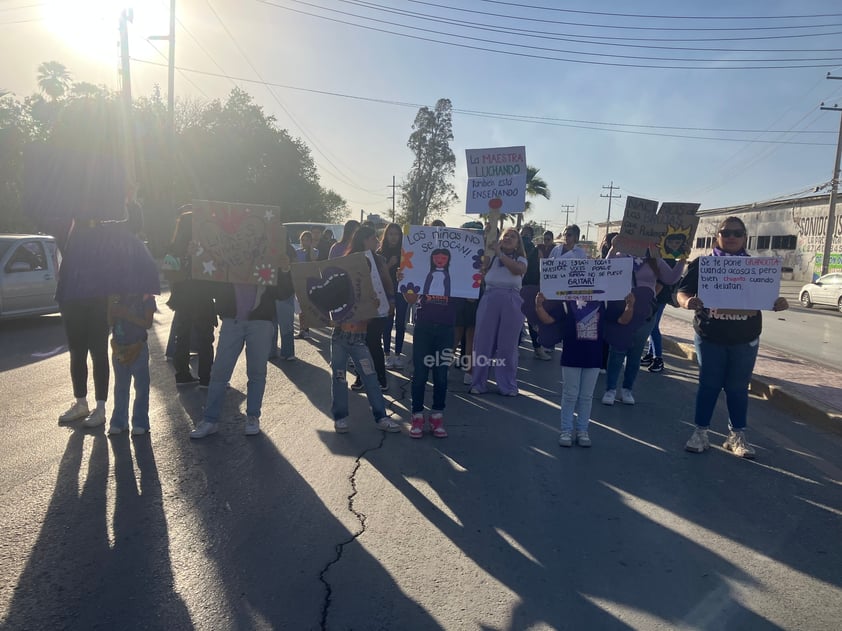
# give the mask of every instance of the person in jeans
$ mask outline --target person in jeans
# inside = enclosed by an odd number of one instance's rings
[[[390,313],[385,323],[383,334],[383,346],[385,357],[385,368],[403,369],[403,362],[402,351],[404,342],[408,307],[407,302],[400,292],[395,292],[395,306],[394,313]],[[383,258],[390,279],[394,287],[397,287],[397,272],[400,262],[402,253],[403,233],[399,224],[391,223],[384,229],[379,248],[377,253]],[[395,331],[394,354],[390,354],[391,338],[393,327]]]
[[[762,328],[762,317],[760,311],[751,311],[722,313],[715,309],[707,309],[698,295],[699,260],[695,259],[688,267],[687,273],[676,291],[679,307],[694,310],[695,345],[699,367],[699,386],[697,392],[695,410],[695,430],[684,447],[688,452],[701,453],[709,448],[708,430],[720,391],[724,390],[729,418],[729,434],[722,446],[736,456],[751,459],[755,457],[755,450],[745,438],[750,383],[759,347],[759,338]],[[745,249],[748,237],[745,225],[739,217],[728,217],[720,223],[712,256],[749,256]],[[786,298],[778,297],[773,306],[774,311],[786,310],[789,306]]]
[[[270,359],[278,358],[288,361],[292,361],[296,359],[294,343],[295,295],[291,274],[291,269],[278,269],[278,282],[276,300],[276,316],[275,321],[276,327],[273,331],[272,349],[270,351]],[[286,248],[288,260],[294,260],[296,256],[296,251],[287,238]]]
[[[151,295],[128,294],[112,296],[109,300],[108,317],[112,332],[112,367],[114,375],[114,406],[110,420],[108,434],[113,435],[119,434],[129,429],[129,401],[131,384],[133,379],[135,395],[131,418],[133,435],[144,435],[150,430],[149,407],[150,383],[148,337],[147,331],[151,328],[156,307],[155,298]]]
[[[348,433],[349,400],[346,375],[348,360],[352,359],[358,376],[363,385],[378,429],[388,432],[400,432],[400,426],[386,416],[385,402],[366,340],[367,321],[339,324],[335,327],[331,337],[331,370],[332,374],[331,391],[332,401],[331,410],[336,433]]]
[[[212,369],[203,419],[189,435],[194,439],[200,439],[218,431],[218,424],[228,384],[240,355],[245,345],[247,378],[246,412],[247,416],[244,433],[248,436],[259,435],[261,410],[265,387],[267,367],[275,326],[277,288],[273,286],[252,285],[237,283],[216,283],[214,296],[222,323],[220,329],[216,357]],[[288,259],[283,255],[281,269],[289,268]]]

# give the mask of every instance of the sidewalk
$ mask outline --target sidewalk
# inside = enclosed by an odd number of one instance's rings
[[[833,384],[842,384],[842,372],[820,367],[798,358],[788,356],[764,345],[761,335],[760,348],[751,385],[751,393],[772,402],[775,406],[793,415],[795,421],[809,423],[824,430],[842,434],[842,387]],[[660,329],[664,337],[664,351],[695,361],[695,351],[693,342],[694,332],[690,323],[669,316],[668,308],[661,321]],[[789,288],[789,293],[782,285],[782,292],[789,301],[793,301],[798,288]],[[791,283],[800,287],[800,283]]]

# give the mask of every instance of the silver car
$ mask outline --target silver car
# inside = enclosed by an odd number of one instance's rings
[[[799,290],[799,297],[801,305],[808,308],[814,305],[826,305],[836,307],[838,311],[842,312],[842,272],[835,272],[824,275],[813,282],[805,285]]]
[[[59,308],[55,300],[59,255],[54,237],[43,235],[11,234],[0,234],[0,320],[59,312]]]

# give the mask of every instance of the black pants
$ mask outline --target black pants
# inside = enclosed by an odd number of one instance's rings
[[[386,321],[385,317],[372,318],[368,323],[366,331],[366,343],[372,357],[373,362],[378,379],[381,385],[387,384],[386,375],[384,349],[382,343],[383,332],[385,327]]]
[[[205,312],[212,309],[212,303],[208,305],[203,305],[195,309],[191,308],[179,310],[175,328],[176,340],[175,353],[173,357],[173,362],[176,373],[176,378],[185,378],[191,375],[189,362],[191,345],[196,349],[198,356],[198,377],[201,384],[207,385],[210,380],[210,375],[214,357],[213,344],[213,323],[212,316]]]
[[[107,298],[101,297],[69,301],[61,304],[60,308],[70,355],[70,372],[75,397],[84,399],[87,395],[88,369],[87,358],[90,353],[93,369],[95,400],[106,401],[108,395],[110,371],[108,353],[108,344],[109,328],[107,318]]]

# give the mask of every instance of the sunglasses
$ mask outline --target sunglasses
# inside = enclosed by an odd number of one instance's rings
[[[727,238],[734,237],[739,238],[743,238],[745,235],[745,230],[739,229],[723,229],[718,232],[722,237]]]

